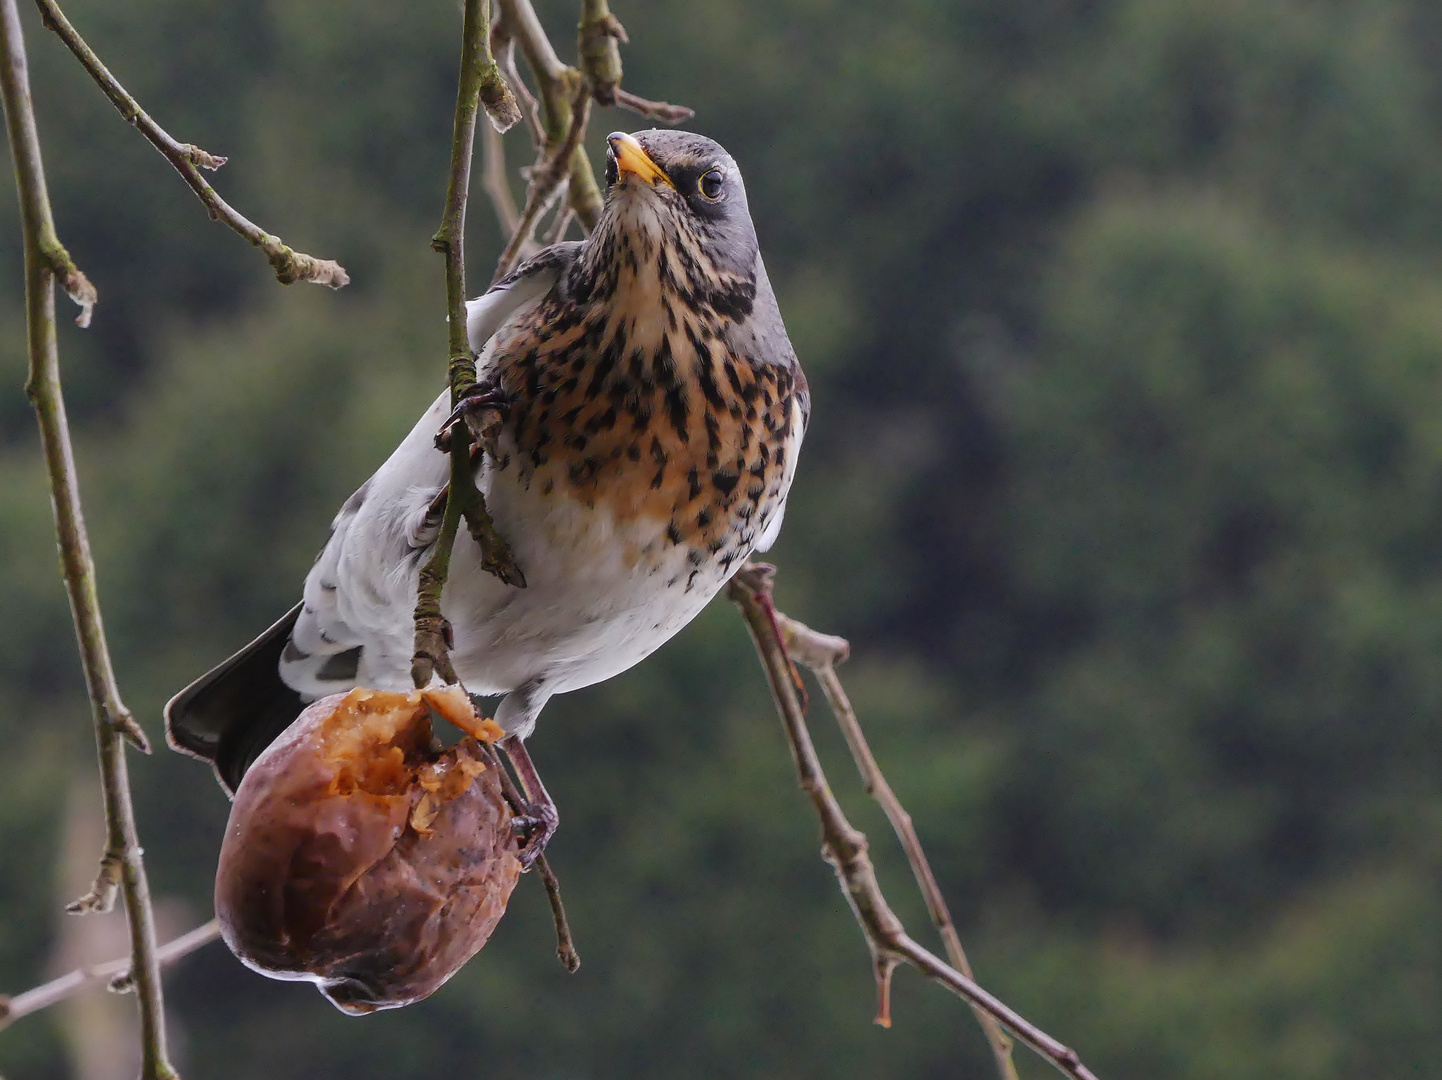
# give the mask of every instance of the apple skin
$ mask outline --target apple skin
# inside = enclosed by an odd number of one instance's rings
[[[275,979],[312,981],[342,1011],[355,1015],[406,1005],[432,994],[484,945],[502,916],[521,869],[510,816],[495,768],[486,766],[473,734],[445,752],[432,749],[430,709],[487,739],[499,733],[489,721],[479,722],[461,692],[449,688],[404,694],[359,689],[312,703],[250,767],[236,793],[219,859],[214,902],[225,942],[246,965]]]

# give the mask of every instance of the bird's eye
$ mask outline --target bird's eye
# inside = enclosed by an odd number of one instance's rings
[[[698,183],[698,189],[704,198],[714,201],[720,197],[723,184],[723,175],[719,169],[710,169],[700,177]]]

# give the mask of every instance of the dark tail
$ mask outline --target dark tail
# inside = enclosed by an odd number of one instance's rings
[[[175,695],[164,708],[168,743],[175,749],[211,763],[222,786],[232,795],[249,765],[300,713],[307,703],[279,678],[278,663],[301,609],[300,604],[243,649]]]

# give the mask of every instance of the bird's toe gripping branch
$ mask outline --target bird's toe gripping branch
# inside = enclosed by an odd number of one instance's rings
[[[463,395],[441,426],[435,440],[438,449],[449,450],[458,424],[464,421],[470,433],[471,440],[478,446],[485,447],[493,441],[497,434],[499,425],[509,411],[511,404],[510,395],[499,385],[488,381],[473,384]]]

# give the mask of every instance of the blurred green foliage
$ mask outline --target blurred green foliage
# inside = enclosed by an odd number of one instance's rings
[[[741,161],[772,278],[814,390],[814,419],[777,561],[784,609],[855,644],[847,678],[881,761],[927,842],[983,981],[1079,1051],[1101,1076],[1292,1080],[1440,1075],[1442,1011],[1442,8],[1422,0],[793,0],[665,1],[628,10],[627,87],[698,108],[695,122]],[[444,378],[441,262],[427,249],[443,193],[459,19],[454,5],[74,1],[68,11],[119,76],[175,135],[231,157],[216,183],[246,213],[299,248],[343,261],[355,283],[341,294],[273,285],[259,256],[216,225],[26,11],[37,104],[61,236],[102,292],[93,330],[62,330],[62,351],[107,614],[125,693],[154,737],[163,700],[291,604],[333,509],[380,461]],[[739,618],[719,603],[653,659],[609,684],[553,702],[533,746],[564,817],[553,848],[585,964],[575,977],[556,965],[541,889],[527,880],[494,943],[430,1002],[357,1022],[306,988],[263,981],[213,946],[169,979],[188,1076],[919,1077],[989,1074],[986,1049],[961,1005],[903,973],[891,1032],[874,1029],[867,954],[826,868]],[[59,900],[50,873],[65,779],[92,751],[23,380],[18,222],[9,190],[0,199],[0,665],[0,988],[18,990],[44,977]],[[154,888],[204,909],[227,804],[203,769],[164,751],[133,766]],[[816,730],[838,789],[873,838],[887,891],[918,936],[925,914],[820,709]],[[0,1073],[29,1079],[67,1074],[53,1021],[38,1016],[0,1034]],[[470,214],[474,281],[499,240],[480,200]],[[568,54],[577,11],[546,0],[541,13]],[[604,112],[592,139],[642,125]]]

